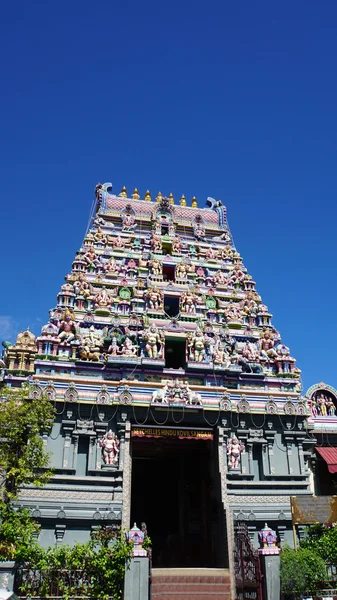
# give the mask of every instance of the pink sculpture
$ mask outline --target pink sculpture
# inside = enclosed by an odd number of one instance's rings
[[[229,441],[227,445],[227,449],[228,463],[229,469],[238,469],[241,455],[244,449],[244,446],[234,435]]]
[[[105,464],[110,465],[114,465],[118,462],[119,446],[119,441],[115,433],[114,433],[110,429],[102,438],[99,443],[99,444],[102,449],[102,453],[103,459]]]

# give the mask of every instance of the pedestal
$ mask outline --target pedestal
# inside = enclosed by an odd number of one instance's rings
[[[15,572],[15,561],[0,561],[0,589],[2,590],[13,591]]]
[[[134,556],[131,560],[125,572],[124,593],[124,600],[148,600],[149,594],[149,560],[147,556]]]
[[[260,557],[261,569],[263,576],[263,598],[266,600],[280,600],[280,548],[263,548],[258,550]]]

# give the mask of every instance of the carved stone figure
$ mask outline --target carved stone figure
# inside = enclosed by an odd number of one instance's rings
[[[246,341],[242,350],[242,356],[249,362],[258,362],[260,357],[258,348],[253,343]]]
[[[228,465],[229,469],[238,469],[241,455],[244,449],[244,446],[234,435],[229,441],[227,447]]]
[[[188,342],[189,360],[197,362],[202,362],[204,358],[205,354],[205,345],[204,336],[201,330],[198,329],[189,337]]]
[[[123,343],[120,353],[122,355],[130,357],[136,357],[137,355],[137,346],[134,345],[131,339],[132,338],[126,337]]]
[[[144,349],[145,356],[153,359],[162,358],[163,354],[163,344],[164,336],[163,332],[158,330],[157,326],[154,324],[144,331],[142,335],[143,339],[146,343]]]
[[[88,250],[86,252],[83,256],[82,259],[85,264],[89,267],[94,267],[96,268],[100,266],[100,262],[95,250],[94,246],[89,246]]]
[[[84,360],[99,361],[100,359],[101,348],[103,344],[103,340],[101,331],[96,329],[93,325],[91,327],[83,331],[80,339],[79,354],[81,359]]]
[[[132,213],[126,210],[123,214],[122,217],[122,231],[131,231],[136,227],[135,218]]]
[[[74,315],[70,310],[66,309],[62,317],[61,321],[59,325],[58,337],[59,341],[67,344],[74,340],[76,336],[77,332],[76,324],[75,322]]]
[[[172,251],[175,253],[180,253],[182,248],[182,243],[179,236],[175,236],[172,241]]]
[[[106,273],[118,274],[120,270],[120,267],[116,261],[116,259],[112,256],[110,259],[103,263],[103,271]]]
[[[126,240],[119,235],[117,236],[112,238],[112,245],[114,249],[122,249],[125,247],[126,243],[127,240]]]
[[[84,273],[79,273],[76,278],[75,282],[74,283],[74,289],[76,296],[81,296],[85,298],[85,299],[89,299],[92,295],[93,291],[93,288],[91,284],[87,281],[86,276]]]
[[[101,229],[99,225],[96,230],[93,234],[93,236],[94,242],[99,244],[106,245],[108,240],[107,237]]]
[[[161,276],[163,272],[163,269],[162,264],[156,257],[149,262],[149,266],[151,267],[152,273],[153,275],[157,276]]]
[[[176,279],[184,279],[187,277],[188,269],[188,265],[184,262],[186,261],[182,261],[176,265],[175,275]]]
[[[162,250],[162,241],[161,236],[160,234],[152,233],[152,236],[150,242],[151,247],[153,252],[161,252]]]
[[[108,465],[116,465],[118,461],[119,447],[119,441],[116,434],[109,430],[100,440],[99,444],[102,450],[102,454],[104,463]]]
[[[93,300],[93,303],[95,308],[110,308],[113,301],[113,297],[111,293],[107,291],[105,287],[104,287],[94,296]]]
[[[190,313],[195,313],[197,304],[197,296],[195,296],[191,291],[187,291],[182,294],[180,301],[180,308],[181,312]]]
[[[146,295],[147,302],[148,308],[152,309],[153,310],[158,310],[162,309],[163,305],[163,295],[162,291],[156,288],[153,288],[148,291]]]

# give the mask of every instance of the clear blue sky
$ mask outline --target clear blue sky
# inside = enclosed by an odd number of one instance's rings
[[[26,2],[21,0],[2,3],[0,47],[1,53],[1,243],[0,337],[12,339],[17,331],[29,325],[36,334],[48,319],[48,309],[55,305],[57,293],[84,235],[96,182],[112,181],[117,194],[123,184],[132,192],[133,188],[166,194],[196,196],[202,204],[208,195],[223,200],[228,209],[229,223],[237,245],[264,301],[274,315],[274,323],[302,369],[305,388],[321,379],[337,387],[336,265],[337,115],[337,0],[285,0],[276,3],[269,0],[151,2],[104,0],[90,1]]]

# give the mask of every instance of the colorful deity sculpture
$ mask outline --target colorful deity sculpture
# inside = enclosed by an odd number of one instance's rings
[[[116,261],[116,260],[113,256],[103,263],[103,271],[108,274],[118,274],[120,271],[120,266]]]
[[[177,235],[173,238],[172,243],[172,250],[173,252],[178,254],[180,253],[183,246],[183,245],[179,236]]]
[[[113,297],[111,293],[104,287],[93,297],[93,304],[96,309],[104,308],[106,309],[110,309],[113,301]]]
[[[96,268],[100,266],[100,262],[95,250],[94,246],[89,246],[88,250],[85,253],[82,257],[82,259],[86,266]]]
[[[135,218],[133,214],[130,210],[127,209],[130,207],[126,207],[126,211],[123,213],[122,218],[122,231],[124,231],[128,232],[133,230],[136,226]]]
[[[175,275],[176,279],[184,279],[187,277],[188,271],[188,267],[187,263],[183,260],[181,262],[177,264],[175,272]]]
[[[162,239],[160,234],[152,233],[152,236],[150,242],[151,247],[153,252],[159,252],[159,254],[162,250]]]
[[[74,313],[67,309],[66,308],[59,324],[58,338],[61,343],[68,344],[76,338],[77,332],[76,321],[75,323]]]
[[[227,444],[227,448],[228,464],[229,469],[238,469],[241,455],[244,449],[244,444],[240,443],[236,436],[232,436]]]
[[[138,350],[136,345],[134,345],[131,339],[132,338],[126,337],[122,345],[122,347],[120,353],[122,356],[129,357],[136,357],[137,355]]]
[[[153,275],[158,276],[162,276],[163,270],[162,264],[157,258],[153,258],[149,263],[150,268],[151,266],[151,271]]]
[[[149,308],[156,311],[161,310],[163,306],[163,294],[161,290],[157,288],[153,288],[149,290],[148,291],[146,295],[147,303],[148,308]]]
[[[182,295],[180,299],[180,308],[181,312],[186,313],[195,313],[198,300],[197,296],[190,291],[185,291]]]
[[[144,353],[147,358],[154,359],[162,358],[163,354],[164,335],[163,331],[160,331],[155,324],[153,324],[142,332],[142,337],[145,342]]]
[[[189,336],[188,341],[188,360],[196,362],[202,362],[205,356],[205,341],[203,332],[198,328],[193,334]]]
[[[102,454],[103,460],[106,465],[115,465],[118,463],[119,447],[120,444],[116,434],[110,429],[100,440],[99,444],[102,450]]]
[[[79,354],[81,359],[83,360],[100,361],[101,348],[103,344],[102,332],[98,330],[92,325],[87,329],[82,332],[80,337]]]

